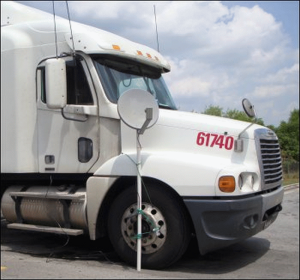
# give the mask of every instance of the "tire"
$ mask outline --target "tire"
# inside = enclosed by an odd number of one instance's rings
[[[141,267],[149,269],[161,269],[170,266],[180,258],[185,252],[189,244],[191,235],[190,220],[185,208],[183,207],[183,203],[178,196],[167,190],[163,186],[152,184],[147,184],[147,193],[143,187],[142,199],[143,197],[142,208],[143,212],[142,217],[142,246]],[[136,246],[138,237],[137,234],[137,195],[136,186],[130,186],[117,196],[111,206],[108,218],[108,234],[114,249],[123,260],[133,266],[137,264],[137,251]]]

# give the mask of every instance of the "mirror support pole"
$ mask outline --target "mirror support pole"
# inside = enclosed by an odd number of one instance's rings
[[[141,177],[141,150],[142,148],[139,141],[139,132],[137,129],[137,209],[139,209],[137,219],[138,217],[137,230],[137,271],[141,271],[141,244],[142,224],[142,217],[140,212],[142,208],[142,196]]]
[[[141,213],[142,207],[142,193],[141,172],[141,152],[142,148],[139,139],[139,135],[143,134],[148,125],[152,119],[153,117],[153,108],[146,108],[145,111],[146,115],[146,119],[141,129],[137,129],[136,133],[137,135],[137,141],[136,145],[137,151],[137,209],[139,209],[137,219],[138,217],[137,232],[137,237],[138,235],[137,242],[137,271],[141,271],[141,249],[142,227],[142,217]]]

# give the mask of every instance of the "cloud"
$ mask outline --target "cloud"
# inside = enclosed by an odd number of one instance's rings
[[[183,79],[172,83],[171,88],[170,86],[171,91],[175,92],[175,96],[178,97],[184,96],[186,97],[195,95],[195,89],[197,89],[198,95],[199,97],[204,96],[208,96],[210,92],[211,85],[208,81],[202,80],[196,77],[186,77]]]
[[[211,96],[213,93],[216,94],[224,90],[233,86],[237,82],[234,78],[230,79],[229,75],[225,72],[214,69],[208,64],[202,63],[199,61],[193,61],[188,59],[184,60],[177,60],[179,59],[172,60],[172,58],[168,58],[172,69],[171,73],[165,75],[165,79],[170,88],[170,90],[175,98],[186,97],[193,97],[200,98],[204,96]]]
[[[287,92],[287,91],[290,86],[278,85],[268,85],[266,86],[260,86],[256,87],[253,93],[253,96],[258,98],[260,99],[269,98],[273,98],[277,96],[279,96]]]
[[[281,69],[279,69],[277,73],[267,75],[265,79],[264,80],[265,83],[274,84],[282,83],[287,84],[297,84],[299,81],[299,63],[295,63],[295,64],[288,68],[289,67],[285,67]]]
[[[97,1],[69,1],[69,5],[72,9],[73,15],[80,18],[84,18],[88,15],[90,19],[99,20],[118,19],[116,18],[122,17],[122,11],[123,11],[129,8],[126,2],[110,1],[112,2],[104,1],[99,2]],[[132,11],[135,7],[131,5],[128,12]],[[123,13],[123,16],[127,14]]]
[[[195,36],[195,34],[199,34],[199,31],[202,32],[211,28],[211,27],[219,18],[228,13],[228,9],[223,5],[219,2],[215,1],[209,2],[211,1],[192,1],[194,2],[186,1],[173,1],[171,2],[165,2],[157,7],[158,13],[157,12],[159,26],[162,33],[167,33],[172,34],[176,36],[189,35]],[[201,41],[202,37],[199,38]]]

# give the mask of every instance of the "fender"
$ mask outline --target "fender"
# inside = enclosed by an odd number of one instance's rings
[[[208,160],[203,160],[203,156],[183,153],[164,152],[158,153],[143,153],[141,156],[141,172],[142,177],[147,177],[154,178],[170,186],[181,196],[190,196],[192,192],[195,195],[205,195],[210,196],[214,195],[214,188],[210,187],[214,185],[214,179],[221,169],[220,160],[210,158],[211,165],[208,164]],[[102,202],[109,190],[117,179],[122,176],[137,176],[137,171],[136,154],[121,154],[112,158],[102,165],[87,182],[87,216],[90,239],[95,240],[99,237],[97,231],[97,220]],[[174,176],[174,174],[182,174],[182,176]],[[201,162],[206,162],[204,166]]]
[[[144,152],[141,156],[141,177],[147,177],[154,178],[161,181],[170,186],[181,196],[211,196],[215,195],[215,191],[213,187],[215,184],[215,180],[221,169],[230,164],[229,160],[213,156],[205,156],[197,154],[169,152],[154,152],[148,153]],[[109,177],[132,176],[137,176],[136,154],[132,153],[133,154],[121,154],[112,158],[102,165],[94,174],[94,176]],[[174,176],[174,174],[182,174],[182,176]]]
[[[245,193],[236,187],[236,192],[226,194],[221,192],[218,188],[218,177],[231,175],[237,178],[244,173],[248,176],[254,176],[257,178],[257,169],[253,173],[248,171],[254,167],[234,163],[227,159],[218,157],[219,156],[168,152],[153,152],[151,153],[143,153],[141,156],[141,176],[144,177],[154,178],[170,186],[177,192],[179,196],[205,196],[209,197],[217,195],[240,195]],[[96,223],[100,207],[102,202],[110,188],[119,177],[124,176],[137,176],[136,153],[122,154],[112,158],[102,165],[87,182],[87,198],[89,201],[87,208],[90,236],[93,241],[96,237]],[[251,188],[247,193],[255,191]],[[181,174],[181,176],[175,176],[175,174]]]
[[[87,204],[87,218],[88,222],[89,234],[91,240],[95,240],[99,237],[97,231],[97,220],[102,203],[108,191],[113,184],[117,178],[115,177],[99,177],[93,176],[88,179],[86,184]]]

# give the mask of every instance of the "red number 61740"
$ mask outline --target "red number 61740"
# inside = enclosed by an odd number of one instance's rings
[[[199,132],[197,136],[197,140],[196,141],[197,145],[203,146],[202,145],[211,147],[218,146],[219,146],[220,149],[225,148],[226,150],[230,150],[233,148],[234,144],[234,138],[231,136],[220,135],[211,133]]]

